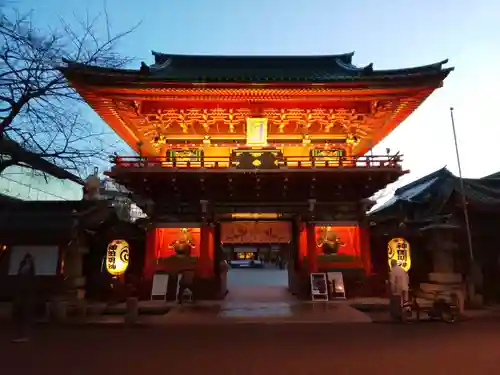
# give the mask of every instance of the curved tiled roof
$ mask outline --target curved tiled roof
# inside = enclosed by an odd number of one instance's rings
[[[174,82],[200,82],[204,83],[229,82],[241,83],[248,82],[302,82],[323,83],[349,81],[406,79],[411,78],[429,78],[434,77],[443,80],[453,68],[442,68],[447,60],[428,65],[402,69],[386,70],[374,70],[373,63],[363,67],[358,67],[351,62],[355,52],[334,55],[276,56],[254,56],[196,55],[166,54],[153,51],[154,63],[150,66],[142,62],[139,70],[92,67],[72,62],[66,60],[67,67],[61,69],[65,71],[84,71],[90,74],[114,75],[118,74],[129,79],[135,77],[141,80],[160,80]]]
[[[500,205],[500,179],[495,176],[489,176],[479,179],[463,178],[463,188],[460,182],[460,178],[451,173],[446,167],[436,171],[406,185],[396,190],[393,197],[383,205],[369,214],[376,216],[382,216],[388,214],[392,209],[399,208],[402,203],[406,208],[411,205],[429,204],[428,211],[429,215],[438,213],[437,208],[442,208],[444,203],[454,194],[462,195],[462,187],[468,204],[474,204],[480,206],[489,206],[497,209]]]
[[[152,51],[156,63],[146,68],[151,75],[160,78],[171,80],[188,81],[192,80],[209,82],[218,81],[251,82],[273,81],[277,82],[286,81],[300,81],[323,82],[361,78],[369,78],[421,74],[448,73],[441,68],[448,60],[433,64],[406,69],[375,71],[372,63],[363,67],[353,66],[352,59],[355,52],[333,55],[287,56],[238,56],[166,54]]]

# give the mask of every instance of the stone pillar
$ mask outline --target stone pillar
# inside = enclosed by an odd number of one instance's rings
[[[137,323],[139,316],[139,306],[138,299],[134,297],[131,297],[126,300],[126,303],[125,324],[130,325]]]
[[[442,232],[444,230],[435,229],[437,230],[432,230],[430,237],[430,249],[432,253],[433,263],[433,269],[435,273],[454,273],[454,264],[453,251],[455,250],[456,246],[450,237],[451,234]]]
[[[63,323],[66,321],[67,315],[67,303],[63,298],[59,297],[55,297],[51,300],[50,305],[50,310],[49,308],[51,320],[58,323]]]
[[[83,299],[84,297],[85,285],[86,281],[83,275],[83,256],[88,252],[88,248],[84,247],[78,246],[76,240],[74,245],[71,245],[64,249],[64,263],[63,274],[67,279],[67,284],[71,291],[76,292],[75,298],[79,299]]]
[[[454,253],[457,247],[453,237],[453,229],[437,227],[429,230],[426,234],[429,239],[427,245],[428,251],[431,251],[433,266],[433,271],[429,275],[429,283],[420,283],[420,287],[423,293],[422,297],[433,300],[435,292],[442,292],[444,296],[452,302],[457,303],[460,312],[463,312],[465,295],[464,294],[464,286],[461,274],[454,272]]]

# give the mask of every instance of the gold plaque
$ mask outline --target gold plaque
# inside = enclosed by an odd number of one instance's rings
[[[246,128],[247,144],[249,146],[267,146],[267,118],[247,118]]]

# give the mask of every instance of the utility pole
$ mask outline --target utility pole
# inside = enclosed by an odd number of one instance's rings
[[[468,212],[467,202],[465,193],[465,189],[462,174],[461,163],[457,139],[455,123],[454,118],[454,108],[451,106],[450,111],[451,121],[453,133],[456,155],[457,162],[459,175],[460,185],[464,218],[468,243],[469,251],[469,256],[472,263],[474,261],[474,257],[471,232],[470,223]]]

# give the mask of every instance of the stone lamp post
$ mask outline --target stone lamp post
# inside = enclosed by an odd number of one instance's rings
[[[431,300],[434,298],[435,292],[442,292],[445,297],[451,300],[455,298],[461,313],[464,308],[465,286],[463,282],[462,274],[456,272],[455,262],[455,258],[458,248],[456,240],[457,235],[461,227],[453,224],[445,223],[439,223],[437,224],[431,224],[421,229],[422,234],[427,238],[426,249],[432,253],[433,272],[428,275],[429,281],[425,283],[421,283],[420,287],[423,293],[422,297]]]

